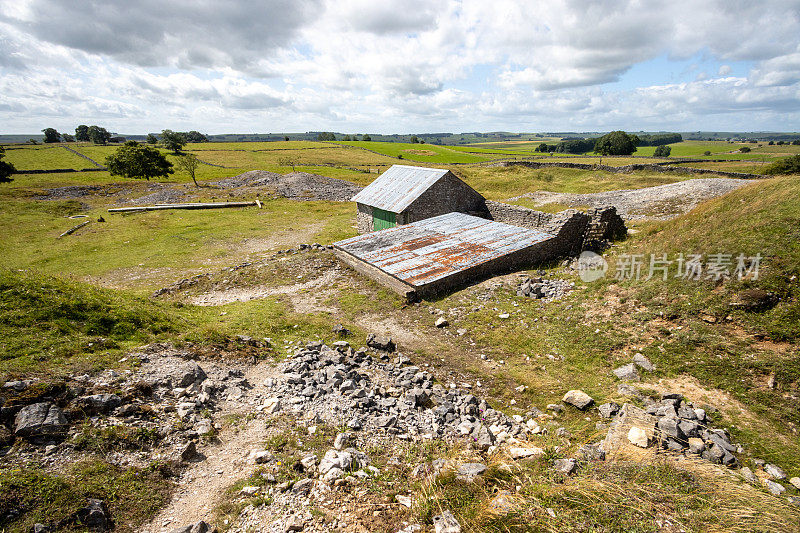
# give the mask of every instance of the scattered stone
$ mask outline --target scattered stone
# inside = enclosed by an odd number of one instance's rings
[[[334,440],[334,448],[337,450],[343,450],[346,448],[350,447],[354,440],[354,437],[351,433],[346,432],[337,434]]]
[[[194,441],[189,441],[184,447],[181,452],[180,457],[183,462],[189,461],[195,457],[197,453],[196,445]]]
[[[333,333],[340,337],[346,337],[350,335],[351,334],[350,330],[349,330],[341,324],[336,324],[332,329]]]
[[[789,479],[789,483],[797,489],[800,490],[800,477],[791,477],[793,478]]]
[[[632,426],[627,434],[627,438],[629,442],[641,448],[648,448],[648,437],[646,432],[641,428],[637,426]]]
[[[543,449],[535,446],[525,446],[519,445],[509,447],[507,451],[510,457],[515,460],[528,458],[539,457],[543,456],[545,452]]]
[[[510,314],[508,313],[502,313],[498,315],[498,318],[502,319],[506,319],[510,318]]]
[[[800,497],[794,496],[789,496],[788,495],[787,500],[789,503],[794,505],[800,507]]]
[[[310,478],[306,478],[298,481],[292,486],[292,492],[299,494],[306,494],[310,492],[314,484],[314,480]]]
[[[109,517],[107,508],[103,500],[92,498],[88,498],[86,506],[77,511],[76,516],[81,523],[87,527],[100,531],[106,531],[113,528]]]
[[[779,496],[786,490],[784,486],[771,480],[764,480],[764,483],[769,491],[774,495]]]
[[[502,490],[488,503],[488,508],[489,512],[495,515],[505,515],[515,510],[514,494],[507,490]]]
[[[586,461],[601,461],[605,460],[605,452],[600,445],[594,444],[584,444],[579,449],[579,454],[582,459]]]
[[[614,375],[619,379],[625,381],[640,381],[641,378],[638,372],[634,363],[632,363],[619,367],[613,370]]]
[[[598,408],[599,413],[602,418],[610,419],[614,417],[619,411],[620,407],[617,403],[613,402],[601,404]]]
[[[445,510],[441,515],[437,515],[433,517],[435,533],[461,533],[461,527],[459,523],[452,513],[448,510]]]
[[[562,399],[563,402],[572,405],[581,410],[588,408],[595,401],[587,394],[580,390],[571,390],[566,393]]]
[[[203,369],[194,361],[188,361],[181,370],[180,376],[178,380],[178,387],[187,387],[196,383],[198,384],[205,380],[207,376]]]
[[[176,528],[170,531],[170,533],[208,533],[211,529],[206,522],[200,521],[196,523]]]
[[[256,464],[263,464],[271,462],[274,458],[271,452],[267,451],[252,451],[249,457]]]
[[[705,449],[705,444],[701,438],[693,437],[688,439],[688,446],[689,452],[695,454],[700,455]]]
[[[20,437],[28,438],[47,437],[61,437],[68,431],[69,425],[61,410],[54,404],[47,402],[43,402],[24,406],[17,414],[15,420],[15,434]]]
[[[377,335],[373,334],[369,334],[366,341],[367,346],[379,350],[389,352],[394,352],[396,348],[396,345],[390,337]]]
[[[263,403],[264,408],[264,412],[268,414],[273,414],[278,412],[281,410],[282,406],[280,398],[274,397],[268,399]]]
[[[575,471],[577,465],[575,459],[569,458],[563,459],[556,459],[553,464],[554,469],[564,474],[568,475]]]
[[[779,467],[775,465],[768,463],[764,465],[764,471],[774,480],[782,480],[786,478],[786,473]]]
[[[304,522],[299,516],[293,516],[288,519],[284,529],[285,533],[303,531],[304,527],[305,527]]]
[[[440,328],[444,328],[448,326],[449,326],[449,324],[448,320],[443,317],[440,317],[436,319],[435,323],[435,327]]]
[[[412,498],[408,496],[399,494],[395,496],[396,501],[402,505],[408,508],[411,508],[412,504]]]
[[[745,466],[741,470],[741,474],[746,481],[752,484],[759,484],[759,478],[753,473],[751,469]]]
[[[554,412],[559,413],[563,412],[564,408],[561,404],[547,404],[546,409]]]
[[[465,481],[470,482],[474,480],[478,476],[484,473],[487,469],[486,465],[479,463],[463,463],[457,469],[457,477]]]
[[[647,357],[640,353],[636,353],[633,358],[633,363],[643,370],[649,372],[653,372],[655,369],[655,367]]]

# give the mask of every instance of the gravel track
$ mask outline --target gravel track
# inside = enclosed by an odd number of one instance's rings
[[[691,210],[703,201],[721,196],[742,186],[753,183],[753,180],[747,180],[728,178],[697,178],[674,183],[638,189],[630,189],[584,194],[560,193],[541,191],[525,194],[508,199],[507,201],[516,201],[524,198],[533,200],[538,206],[554,203],[575,207],[584,206],[595,207],[614,206],[619,214],[628,220],[645,219],[670,219]]]

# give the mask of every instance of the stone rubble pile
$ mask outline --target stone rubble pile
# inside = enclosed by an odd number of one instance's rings
[[[310,343],[283,363],[283,379],[270,384],[275,395],[270,405],[280,404],[308,416],[316,415],[335,424],[345,424],[352,430],[375,430],[408,438],[424,435],[431,438],[467,438],[480,450],[487,450],[513,437],[521,438],[540,429],[535,420],[526,425],[521,417],[517,420],[491,408],[485,401],[467,392],[454,388],[447,389],[434,381],[433,375],[411,364],[409,359],[400,353],[392,353],[395,347],[391,339],[371,335],[366,343],[374,349],[362,348],[355,350],[345,341],[335,341],[332,348],[319,342]]]
[[[517,295],[536,299],[553,300],[561,298],[574,287],[574,283],[567,280],[557,279],[531,278],[526,278],[519,286],[517,290]]]

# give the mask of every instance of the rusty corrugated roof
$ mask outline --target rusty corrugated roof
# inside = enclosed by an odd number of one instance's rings
[[[460,213],[449,213],[417,222],[359,236],[334,243],[334,246],[402,281],[418,287],[516,251],[530,247],[556,237],[543,232],[492,221]]]
[[[446,174],[448,170],[401,165],[394,165],[351,199],[353,201],[395,213],[400,213],[437,181]]]

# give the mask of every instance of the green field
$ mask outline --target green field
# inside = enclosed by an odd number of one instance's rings
[[[482,381],[479,393],[504,413],[522,415],[560,401],[565,391],[581,387],[599,403],[634,401],[619,392],[612,371],[640,351],[655,363],[656,371],[644,375],[643,390],[680,390],[699,405],[707,405],[716,427],[726,428],[745,451],[737,457],[751,468],[757,458],[777,463],[791,476],[800,475],[800,420],[795,401],[800,390],[800,304],[796,279],[800,276],[800,186],[795,175],[759,180],[671,220],[629,223],[634,232],[605,252],[612,274],[622,254],[732,253],[763,254],[762,276],[758,281],[618,280],[613,277],[587,284],[560,262],[538,266],[525,274],[575,282],[575,291],[551,303],[516,295],[517,273],[461,288],[414,306],[343,265],[327,249],[277,254],[302,243],[329,243],[356,234],[354,206],[350,202],[302,201],[273,197],[266,191],[219,189],[209,182],[256,169],[288,172],[295,169],[367,183],[389,165],[399,163],[448,167],[488,199],[500,200],[534,191],[585,193],[647,187],[693,178],[688,174],[489,166],[496,157],[530,157],[531,144],[450,148],[426,144],[285,142],[192,144],[186,150],[224,168],[200,165],[200,189],[183,173],[153,182],[127,180],[101,172],[14,175],[14,182],[0,185],[0,243],[5,259],[0,275],[0,379],[40,377],[47,384],[78,373],[131,368],[123,356],[140,345],[157,341],[214,348],[237,335],[271,339],[275,345],[312,339],[334,340],[331,325],[340,323],[353,332],[351,343],[361,345],[366,334],[390,324],[409,334],[401,349],[445,380]],[[784,498],[771,497],[763,488],[742,484],[726,470],[697,470],[685,460],[647,463],[581,463],[577,474],[560,476],[544,461],[491,464],[484,481],[468,486],[446,474],[435,484],[402,480],[417,502],[407,518],[423,522],[438,508],[450,508],[471,531],[567,530],[584,523],[587,531],[658,531],[655,520],[667,517],[686,531],[791,530],[798,518]],[[43,467],[0,470],[0,497],[25,497],[24,531],[36,520],[74,508],[91,491],[108,499],[121,526],[133,530],[165,503],[172,483],[150,471],[112,467],[101,456],[86,465],[54,471]],[[548,420],[554,424],[540,441],[549,459],[576,456],[581,445],[602,438],[596,411],[569,410]],[[106,209],[166,189],[200,201],[261,198],[263,208],[109,214]],[[64,148],[29,146],[6,153],[43,170],[70,154]],[[193,299],[199,295],[265,287],[278,290],[253,299],[201,306]],[[777,302],[769,309],[745,310],[729,304],[747,288],[774,293]],[[501,489],[513,493],[521,511],[498,520],[485,509]],[[210,274],[194,287],[159,298],[149,297],[154,291],[201,272]],[[382,473],[369,490],[387,494],[390,458],[385,451],[370,451]],[[711,150],[714,158],[731,149],[728,143],[688,142],[674,145],[683,154]],[[729,162],[690,164],[748,171],[765,163],[739,160],[735,153]],[[800,147],[751,146],[764,158],[796,153]],[[78,149],[100,162],[116,148],[82,145]],[[409,465],[440,456],[416,450],[400,458]],[[616,166],[651,160],[603,157],[602,163]],[[547,156],[547,160],[599,162],[597,157]],[[53,187],[69,187],[60,199],[41,199]],[[58,235],[85,219],[92,223],[66,238]],[[433,326],[439,309],[450,322],[448,329]],[[555,427],[568,428],[570,437],[558,436]],[[321,284],[307,289],[302,283],[317,280]],[[788,485],[786,496],[800,493]]]

